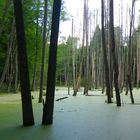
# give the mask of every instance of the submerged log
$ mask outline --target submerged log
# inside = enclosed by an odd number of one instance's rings
[[[68,98],[69,97],[63,97],[61,98],[55,100],[58,101]]]

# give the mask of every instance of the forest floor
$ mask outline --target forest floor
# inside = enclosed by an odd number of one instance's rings
[[[122,100],[122,107],[116,107],[116,103],[109,104],[105,103],[106,97],[105,95],[101,94],[101,91],[91,91],[88,93],[92,96],[86,96],[82,95],[82,89],[75,98],[72,95],[72,90],[71,95],[67,95],[67,91],[66,88],[57,88],[56,93],[55,99],[54,120],[53,125],[43,126],[41,125],[42,113],[42,104],[38,104],[38,92],[31,93],[34,97],[33,102],[33,106],[35,121],[35,125],[30,127],[22,127],[22,115],[20,98],[20,94],[0,94],[0,140],[140,140],[140,90],[134,90],[135,105],[132,105],[128,94],[126,97],[124,94],[121,94]],[[63,100],[55,101],[58,99],[64,97],[69,97]]]

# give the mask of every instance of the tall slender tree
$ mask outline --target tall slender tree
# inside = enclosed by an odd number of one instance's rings
[[[32,87],[31,88],[34,92],[35,86],[36,74],[37,68],[38,54],[39,41],[38,37],[39,39],[39,7],[40,9],[39,4],[39,0],[37,0],[36,3],[36,11],[37,9],[36,14],[36,28],[35,43],[35,52],[36,50],[35,55],[34,68],[33,75],[32,86],[31,84]]]
[[[129,35],[130,33],[129,37],[129,41],[128,48],[129,46],[128,51],[128,66],[127,79],[130,92],[130,96],[132,104],[134,104],[134,100],[132,90],[132,81],[131,83],[132,77],[132,59],[131,61],[132,57],[132,28],[134,20],[134,12],[135,0],[132,0],[132,11],[130,25],[130,30]]]
[[[85,84],[84,91],[84,95],[88,95],[89,85],[90,81],[89,80],[89,69],[90,71],[89,66],[89,54],[90,56],[89,51],[89,17],[88,4],[88,0],[86,0],[85,4],[86,2],[85,9],[85,31],[86,29],[85,33],[86,45],[86,61],[85,76]]]
[[[56,67],[56,63],[57,47],[58,40],[59,26],[60,14],[61,4],[61,0],[54,0],[53,5],[52,21],[51,32],[50,44],[49,55],[48,69],[47,86],[46,95],[46,99],[43,110],[42,124],[44,125],[48,124],[52,124],[53,122],[53,117],[54,103],[54,99],[55,85],[55,81]]]
[[[72,74],[73,78],[73,90],[75,86],[75,76],[76,78],[75,69],[75,47],[74,34],[74,19],[72,19],[72,63],[73,69],[72,70],[73,76]]]
[[[22,5],[22,0],[14,0],[14,11],[15,15],[16,31],[17,35],[18,53],[18,59],[20,74],[19,72],[20,76],[21,93],[22,101],[23,119],[23,125],[25,126],[29,126],[34,124],[34,120],[32,106],[31,98],[30,85],[29,79],[28,64],[27,60],[26,45],[25,35],[24,24],[23,18]]]
[[[47,18],[48,0],[45,0],[44,11],[44,20],[43,35],[43,41],[42,52],[41,67],[41,71],[40,82],[40,86],[39,99],[39,103],[43,102],[42,101],[43,92],[43,88],[44,82],[43,83],[44,79],[44,66],[45,56],[45,52],[46,48],[45,50],[46,46],[46,32]]]
[[[121,106],[121,102],[119,90],[118,81],[118,73],[119,75],[118,66],[118,62],[116,58],[115,48],[115,44],[114,29],[114,5],[113,7],[114,1],[112,0],[110,0],[110,43],[112,47],[112,48],[111,52],[112,50],[113,63],[114,77],[114,83],[116,94],[116,98],[117,106]]]
[[[85,33],[86,29],[85,27],[86,23],[85,21],[86,7],[86,0],[84,0],[84,5],[83,20],[83,31],[82,35],[83,33],[82,38],[82,42],[81,55],[80,53],[81,56],[79,65],[79,69],[77,75],[77,77],[75,81],[75,84],[73,96],[76,96],[79,88],[80,87],[80,83],[81,79],[82,71],[84,59],[84,49],[85,41],[85,37],[86,33],[85,35],[86,31]]]
[[[102,14],[101,18],[102,32],[102,43],[103,51],[104,61],[105,75],[106,90],[107,98],[107,102],[110,103],[111,103],[111,98],[110,89],[110,85],[109,72],[109,68],[107,58],[107,53],[106,48],[105,37],[104,22],[104,0],[101,0],[101,8]]]

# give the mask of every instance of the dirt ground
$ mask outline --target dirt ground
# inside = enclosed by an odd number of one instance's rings
[[[71,91],[71,95],[67,95],[67,90],[64,88],[57,88],[55,99],[54,120],[53,125],[45,126],[41,126],[42,112],[42,104],[38,104],[38,92],[32,93],[34,97],[33,102],[33,106],[35,121],[35,125],[30,127],[22,127],[22,115],[20,98],[20,94],[11,94],[3,95],[5,94],[0,95],[0,140],[60,140],[140,140],[140,90],[134,90],[135,105],[131,105],[130,97],[123,94],[121,94],[122,100],[122,107],[116,107],[115,98],[113,103],[109,105],[105,103],[106,97],[105,95],[101,94],[101,91],[91,91],[88,93],[92,96],[86,96],[82,95],[82,88],[76,97],[72,97],[72,89]],[[63,100],[55,101],[58,99],[62,97],[69,97]]]

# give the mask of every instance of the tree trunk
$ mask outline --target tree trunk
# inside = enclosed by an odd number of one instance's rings
[[[140,34],[138,32],[137,43],[137,88],[139,88],[140,86],[140,70],[139,72],[140,68]]]
[[[83,20],[83,32],[82,43],[81,54],[81,58],[80,62],[79,69],[77,76],[76,83],[75,84],[73,96],[76,96],[79,88],[80,86],[81,77],[82,73],[82,69],[84,57],[84,51],[85,37],[85,30],[86,32],[85,23],[86,25],[85,20],[85,9],[86,3],[85,2],[87,1],[84,1],[84,7]]]
[[[22,4],[21,0],[14,0],[14,11],[15,15],[16,31],[17,35],[18,53],[18,60],[20,72],[20,76],[21,94],[22,101],[23,119],[23,125],[25,126],[29,126],[34,124],[34,120],[32,106],[31,98],[30,85],[29,78],[28,65],[26,49],[26,43],[25,36],[24,25],[22,9]]]
[[[72,21],[72,63],[73,69],[72,67],[73,79],[73,90],[75,86],[76,81],[75,83],[75,76],[76,78],[75,73],[75,46],[74,35],[73,31],[74,33],[74,27],[73,18]]]
[[[15,93],[19,92],[18,91],[18,56],[17,47],[16,45],[16,50],[15,63]]]
[[[55,84],[56,68],[56,64],[57,48],[58,39],[59,27],[60,12],[61,6],[61,0],[54,0],[53,7],[52,21],[51,32],[50,44],[49,55],[48,72],[47,82],[46,99],[43,110],[42,124],[44,125],[48,124],[52,124],[53,122],[53,116],[54,104],[54,100]]]
[[[41,65],[41,69],[40,84],[40,88],[39,97],[39,101],[37,102],[41,103],[42,102],[43,92],[44,78],[44,65],[45,57],[46,43],[46,33],[47,19],[47,11],[48,7],[47,9],[48,5],[48,0],[45,0],[44,13],[44,20],[43,35],[43,39],[42,54]]]
[[[132,51],[131,53],[132,49],[131,45],[132,47],[131,41],[132,43],[132,29],[134,18],[134,10],[135,0],[133,0],[132,3],[132,12],[130,24],[130,30],[129,41],[128,48],[129,46],[128,51],[128,71],[127,76],[128,84],[130,92],[130,96],[132,104],[134,104],[134,100],[132,90],[132,82],[131,84],[132,76]]]
[[[115,51],[115,45],[114,30],[114,11],[113,2],[114,4],[113,0],[110,0],[110,40],[112,48],[113,62],[114,77],[114,83],[116,94],[116,98],[117,106],[121,106],[121,102],[119,90],[118,81],[118,75],[119,73],[118,68],[118,64]]]
[[[106,46],[105,43],[106,45],[105,41],[105,37],[104,24],[104,0],[101,0],[102,6],[101,5],[102,15],[102,21],[101,19],[102,23],[101,22],[102,26],[102,43],[103,51],[104,59],[105,73],[105,77],[106,89],[107,99],[108,104],[109,103],[113,102],[111,100],[110,87],[109,72],[109,68],[107,58]]]
[[[14,79],[15,71],[14,64],[16,53],[16,47],[15,49],[14,47],[13,52],[11,52],[10,61],[10,65],[9,69],[10,71],[9,80],[8,83],[9,81],[8,85],[9,83],[8,88],[8,92],[12,91],[11,90],[12,83]],[[14,37],[13,36],[14,40],[13,38],[14,41],[12,42],[15,42],[15,35],[13,35]]]
[[[31,90],[32,89],[34,92],[35,86],[36,74],[37,68],[38,54],[38,45],[39,41],[38,43],[39,29],[38,28],[39,24],[39,20],[38,22],[39,18],[39,15],[38,10],[39,10],[38,6],[39,0],[37,2],[37,11],[36,16],[37,14],[36,25],[36,32],[35,43],[36,51],[35,55],[34,68],[33,77]]]
[[[84,91],[84,95],[88,95],[89,85],[89,44],[88,46],[89,42],[88,44],[89,38],[89,26],[88,11],[88,0],[86,0],[85,11],[85,29],[86,29],[85,33],[86,39],[86,68],[85,73],[86,71],[85,78],[85,84]]]

